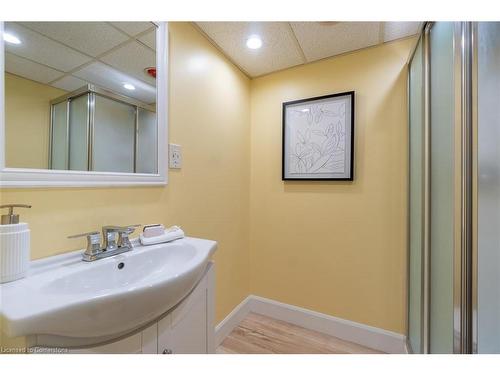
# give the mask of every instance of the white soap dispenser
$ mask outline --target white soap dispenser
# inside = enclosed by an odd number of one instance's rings
[[[9,213],[1,216],[0,235],[0,283],[4,283],[16,280],[25,277],[29,269],[30,255],[30,231],[27,223],[19,223],[19,215],[14,213],[14,208],[20,207],[27,208],[31,208],[31,205],[15,204],[9,204],[5,205],[0,205],[0,208],[9,208]]]

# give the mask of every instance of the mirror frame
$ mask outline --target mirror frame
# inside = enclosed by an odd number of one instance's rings
[[[73,187],[94,187],[166,185],[168,181],[168,22],[153,22],[157,26],[156,35],[157,94],[156,92],[158,135],[158,174],[81,171],[15,168],[6,168],[5,161],[5,130],[4,53],[4,44],[3,37],[0,37],[0,153],[0,188]],[[4,22],[0,22],[0,36],[3,36]]]

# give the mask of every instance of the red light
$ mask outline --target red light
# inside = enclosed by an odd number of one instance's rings
[[[144,68],[145,73],[150,76],[156,79],[156,68],[154,67],[150,67],[145,69]]]

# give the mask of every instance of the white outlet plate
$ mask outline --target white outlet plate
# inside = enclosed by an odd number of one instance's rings
[[[174,169],[180,169],[182,166],[182,150],[180,145],[174,144],[169,144],[169,168]]]

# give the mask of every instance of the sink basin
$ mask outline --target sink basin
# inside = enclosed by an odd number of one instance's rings
[[[132,251],[93,262],[82,262],[81,257],[82,251],[60,255],[32,262],[30,272],[26,278],[0,285],[0,313],[4,322],[3,329],[8,336],[50,335],[77,338],[90,339],[116,337],[140,327],[155,319],[179,303],[196,285],[203,275],[217,244],[213,241],[187,237],[170,243],[142,247],[136,240]]]

